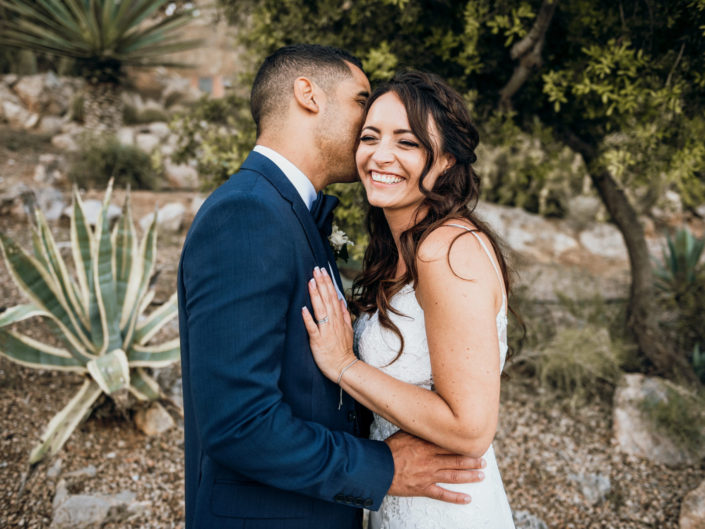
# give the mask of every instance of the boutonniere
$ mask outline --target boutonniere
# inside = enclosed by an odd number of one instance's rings
[[[354,246],[354,242],[350,241],[347,235],[344,231],[338,228],[336,224],[333,224],[331,234],[328,238],[329,243],[333,249],[336,260],[339,258],[347,261],[349,257],[347,246]]]

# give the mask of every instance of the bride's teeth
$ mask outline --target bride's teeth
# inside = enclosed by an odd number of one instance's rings
[[[371,172],[371,177],[373,181],[382,183],[391,184],[397,183],[402,181],[403,179],[399,177],[391,175],[384,174],[380,174],[375,172]]]

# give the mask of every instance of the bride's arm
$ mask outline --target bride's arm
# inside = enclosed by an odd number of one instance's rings
[[[491,263],[474,236],[465,233],[453,244],[449,258],[447,252],[453,239],[458,235],[457,230],[437,229],[425,240],[419,251],[417,297],[424,311],[435,392],[400,381],[359,360],[347,369],[340,383],[343,389],[359,402],[404,430],[456,453],[479,457],[487,450],[495,434],[499,403],[500,370],[496,315],[501,304],[502,288]],[[336,300],[332,284],[327,276],[317,270],[310,288],[317,320],[327,314],[329,322],[317,325],[306,311],[304,316],[316,362],[327,377],[336,382],[342,370],[354,360],[348,313]]]

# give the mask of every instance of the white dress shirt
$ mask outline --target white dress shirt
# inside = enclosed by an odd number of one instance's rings
[[[253,150],[266,157],[270,160],[280,169],[295,188],[310,211],[317,194],[314,186],[305,174],[291,162],[283,156],[272,149],[262,145],[256,145]],[[337,292],[339,299],[345,299],[335,279],[331,263],[328,263],[330,274]]]

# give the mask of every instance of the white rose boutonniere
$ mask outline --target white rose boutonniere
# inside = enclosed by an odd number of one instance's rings
[[[354,246],[354,242],[350,241],[347,235],[343,230],[339,229],[337,225],[333,223],[331,235],[328,238],[330,244],[333,249],[336,259],[340,258],[346,261],[349,257],[347,246]]]

